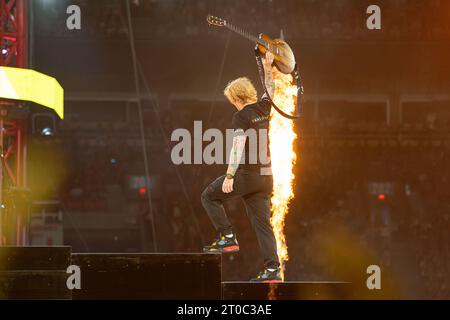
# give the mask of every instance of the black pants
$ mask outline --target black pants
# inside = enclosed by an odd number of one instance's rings
[[[201,197],[202,203],[217,231],[226,234],[233,229],[227,217],[223,207],[223,202],[232,198],[242,197],[245,203],[248,215],[255,232],[264,261],[265,267],[275,267],[279,266],[276,241],[270,221],[270,197],[273,184],[273,180],[272,176],[266,175],[261,175],[257,172],[238,170],[234,178],[233,191],[230,193],[223,193],[222,186],[225,176],[221,176],[211,183],[203,192]]]

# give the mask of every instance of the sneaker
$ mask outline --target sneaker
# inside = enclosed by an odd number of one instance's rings
[[[225,252],[230,253],[239,251],[239,245],[237,241],[236,237],[233,233],[233,237],[230,238],[223,235],[220,235],[218,239],[216,239],[211,245],[203,247],[203,251],[208,253],[213,252]]]
[[[275,269],[267,268],[265,268],[264,271],[260,272],[258,276],[257,277],[250,280],[252,282],[260,282],[271,283],[282,282],[282,280],[280,272],[280,268],[279,267]]]

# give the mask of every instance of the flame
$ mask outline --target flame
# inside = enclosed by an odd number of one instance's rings
[[[272,107],[269,134],[269,142],[274,185],[271,200],[271,222],[276,239],[282,279],[284,280],[285,262],[289,260],[288,249],[284,232],[285,218],[288,212],[290,200],[294,197],[293,186],[294,177],[293,168],[296,161],[296,155],[294,151],[294,142],[297,136],[294,130],[294,125],[293,121],[283,117]],[[274,103],[285,112],[289,114],[294,114],[296,104],[297,88],[293,83],[293,79],[291,75],[282,74],[274,69],[273,73],[275,84],[275,90],[273,98]]]
[[[276,283],[269,283],[269,291],[267,296],[267,300],[277,300],[277,292],[278,284]]]

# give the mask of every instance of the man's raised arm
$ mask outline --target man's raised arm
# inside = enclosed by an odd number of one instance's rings
[[[273,54],[271,52],[267,51],[265,55],[262,59],[265,75],[265,85],[267,89],[267,91],[270,96],[272,99],[275,91],[275,84],[273,78],[272,69],[272,65],[274,58]]]

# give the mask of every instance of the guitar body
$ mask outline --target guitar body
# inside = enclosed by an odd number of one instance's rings
[[[281,72],[285,74],[289,74],[293,72],[296,64],[294,54],[292,50],[288,44],[284,40],[280,39],[272,39],[268,36],[264,34],[260,34],[259,38],[262,39],[269,44],[270,51],[274,54],[274,63],[277,68]],[[265,46],[258,44],[258,49],[263,55],[268,50]]]
[[[296,63],[294,54],[292,50],[289,46],[284,40],[280,39],[273,39],[268,36],[264,34],[260,34],[259,38],[252,36],[243,30],[234,26],[223,19],[212,15],[208,15],[206,19],[209,25],[213,25],[219,27],[226,27],[231,30],[243,36],[256,43],[259,51],[264,55],[268,51],[272,52],[274,56],[274,63],[277,68],[281,72],[285,74],[289,74],[293,72],[295,68]]]

